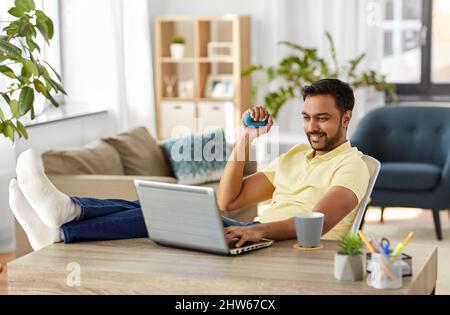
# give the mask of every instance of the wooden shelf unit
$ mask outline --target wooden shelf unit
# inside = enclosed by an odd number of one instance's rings
[[[203,132],[198,125],[193,124],[191,120],[202,120],[208,122],[210,117],[204,116],[209,111],[204,109],[205,103],[211,103],[216,107],[223,103],[227,110],[227,115],[223,117],[223,125],[220,124],[220,117],[211,118],[211,120],[230,131],[238,126],[242,114],[250,105],[251,77],[242,77],[241,72],[251,66],[251,59],[250,16],[225,15],[223,16],[160,16],[155,19],[155,73],[157,132],[158,139],[164,139],[174,136],[167,133],[173,123],[170,118],[170,110],[162,107],[168,104],[176,110],[182,111],[184,102],[186,105],[186,125],[191,126],[195,125],[193,132]],[[234,97],[212,98],[204,94],[209,75],[223,75],[233,76]],[[208,45],[211,42],[231,43],[232,56],[208,56]],[[185,40],[185,56],[179,59],[172,58],[170,54],[170,46],[173,36],[183,36]],[[178,81],[192,80],[194,84],[194,95],[190,97],[178,97],[177,89]],[[165,80],[169,76],[177,77],[173,95],[167,95]],[[233,104],[234,113],[230,122],[229,103]],[[203,111],[199,109],[202,104]],[[190,116],[194,111],[194,117]]]

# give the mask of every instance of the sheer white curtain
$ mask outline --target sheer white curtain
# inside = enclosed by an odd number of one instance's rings
[[[125,106],[118,106],[115,111],[119,122],[119,129],[125,129],[137,125],[145,125],[154,135],[156,130],[155,122],[154,99],[154,89],[152,67],[152,53],[151,48],[152,38],[150,13],[147,0],[135,0],[131,1],[119,0],[113,0],[114,15],[116,22],[116,45],[118,54],[118,58],[117,62],[120,88],[119,90],[121,103]]]
[[[110,109],[112,124],[111,132],[122,131],[139,124],[146,126],[153,134],[155,130],[154,103],[151,42],[151,19],[148,1],[144,0],[127,1],[123,0],[63,0],[62,5],[62,35],[64,79],[69,95],[69,104],[76,105],[80,104],[92,106],[106,107]]]

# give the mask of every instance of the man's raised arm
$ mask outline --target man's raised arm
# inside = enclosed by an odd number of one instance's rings
[[[252,141],[259,136],[268,132],[273,124],[271,116],[267,126],[258,128],[249,128],[242,123],[242,131],[235,145],[222,175],[219,186],[217,196],[218,205],[221,210],[236,210],[271,198],[275,187],[272,184],[263,173],[259,172],[243,178],[244,166],[249,157],[249,149]],[[253,120],[258,121],[264,120],[268,114],[265,108],[259,106],[251,109],[244,113],[243,117],[250,111]]]

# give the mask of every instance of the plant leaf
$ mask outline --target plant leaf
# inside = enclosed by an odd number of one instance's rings
[[[2,109],[0,107],[0,120],[4,120],[4,114]],[[0,132],[1,134],[1,130]]]
[[[6,136],[9,137],[14,143],[14,128],[12,126],[11,120],[10,122],[9,120],[5,122],[5,126],[6,124],[4,131],[3,131]]]
[[[53,98],[53,96],[49,93],[46,95],[45,96],[55,107],[59,107],[59,103]]]
[[[32,34],[33,26],[30,22],[28,16],[23,16],[25,17],[20,18],[18,25],[18,33],[19,37],[25,37]]]
[[[57,77],[60,83],[62,81],[61,78],[60,74],[46,61],[44,61],[51,69]]]
[[[246,69],[242,72],[242,77],[247,76],[253,73],[254,72],[259,71],[264,69],[265,68],[261,65],[256,65],[252,66]]]
[[[355,71],[358,66],[363,59],[364,59],[366,55],[365,53],[361,53],[360,55],[353,59],[349,61],[350,65],[350,67],[348,73],[348,77],[354,77],[355,75]]]
[[[335,67],[336,77],[340,76],[339,75],[339,67],[337,59],[336,51],[334,41],[330,32],[326,31],[325,34],[327,39],[329,43],[333,61]]]
[[[8,12],[10,15],[20,18],[24,16],[25,15],[24,11],[21,8],[17,7],[12,7]]]
[[[20,119],[20,114],[19,105],[17,101],[18,100],[11,100],[11,102],[9,104],[11,112],[14,118],[18,119],[19,117]]]
[[[2,96],[5,100],[8,105],[10,102],[11,101],[9,96],[5,93],[6,94],[1,94]]]
[[[46,33],[49,39],[50,39],[53,37],[54,33],[54,28],[52,20],[42,11],[40,10],[36,10],[36,13],[37,21],[39,21],[45,24],[46,26],[47,31]]]
[[[17,77],[17,78],[22,85],[28,85],[30,82],[29,78],[24,77],[26,76],[20,75],[18,76]]]
[[[67,94],[62,85],[50,78],[49,80],[52,85],[56,91],[60,91],[61,92],[65,95],[67,95]]]
[[[36,79],[34,80],[34,84],[36,91],[37,91],[45,96],[55,107],[59,107],[59,103],[54,99],[45,85],[40,80]],[[32,116],[34,113],[35,112],[32,112]]]
[[[22,134],[25,139],[28,139],[28,134],[25,127],[24,126],[18,119],[17,122],[17,129],[18,129],[20,134]]]
[[[45,19],[41,17],[40,19],[39,15],[36,20],[36,26],[46,42],[49,44],[49,30]]]
[[[34,79],[33,84],[34,82],[34,86],[36,90],[36,91],[44,95],[48,93],[49,93],[45,86],[40,80],[36,79]]]
[[[22,54],[22,50],[18,47],[14,45],[3,39],[0,39],[0,51],[4,53],[6,56],[14,58],[20,58]]]
[[[38,65],[39,73],[39,74],[45,78],[49,78],[50,76],[47,70],[44,66],[40,65]]]
[[[41,52],[40,48],[38,44],[32,40],[31,36],[27,36],[26,39],[27,44],[31,51],[32,52],[36,49],[39,53]]]
[[[5,56],[1,50],[0,52],[0,63],[1,63],[6,60],[9,59],[6,55]]]
[[[283,40],[285,41],[282,41],[278,42],[278,45],[284,45],[304,53],[305,51],[305,49],[301,46],[297,44],[293,43],[289,41]]]
[[[31,109],[34,101],[34,91],[32,88],[28,87],[23,87],[19,97],[19,105],[20,115],[23,116]]]
[[[24,76],[28,78],[32,75],[37,76],[35,77],[39,76],[39,71],[35,63],[29,60],[25,59],[21,61],[24,67]]]
[[[54,26],[52,20],[49,18],[47,18],[47,20],[45,22],[47,26],[48,32],[48,38],[51,39],[53,38],[54,32]]]
[[[15,79],[17,78],[12,69],[6,66],[2,65],[0,65],[0,72],[6,76],[10,78]]]
[[[23,12],[28,12],[34,10],[35,10],[35,4],[34,0],[15,0],[15,6],[19,9],[25,11]]]

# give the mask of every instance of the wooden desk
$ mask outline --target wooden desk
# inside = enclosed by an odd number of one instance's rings
[[[412,243],[407,248],[407,253],[413,256],[413,277],[404,278],[404,288],[395,290],[378,290],[367,286],[365,281],[355,282],[341,282],[333,278],[333,261],[337,246],[336,242],[324,242],[324,250],[304,252],[291,248],[295,241],[276,242],[272,247],[233,257],[229,257],[159,246],[146,239],[129,240],[110,241],[68,244],[55,244],[20,258],[8,264],[8,291],[12,294],[197,294],[431,294],[435,288],[437,276],[437,247],[423,246]],[[66,283],[67,278],[74,280],[74,266],[80,270],[80,286],[71,287]]]

